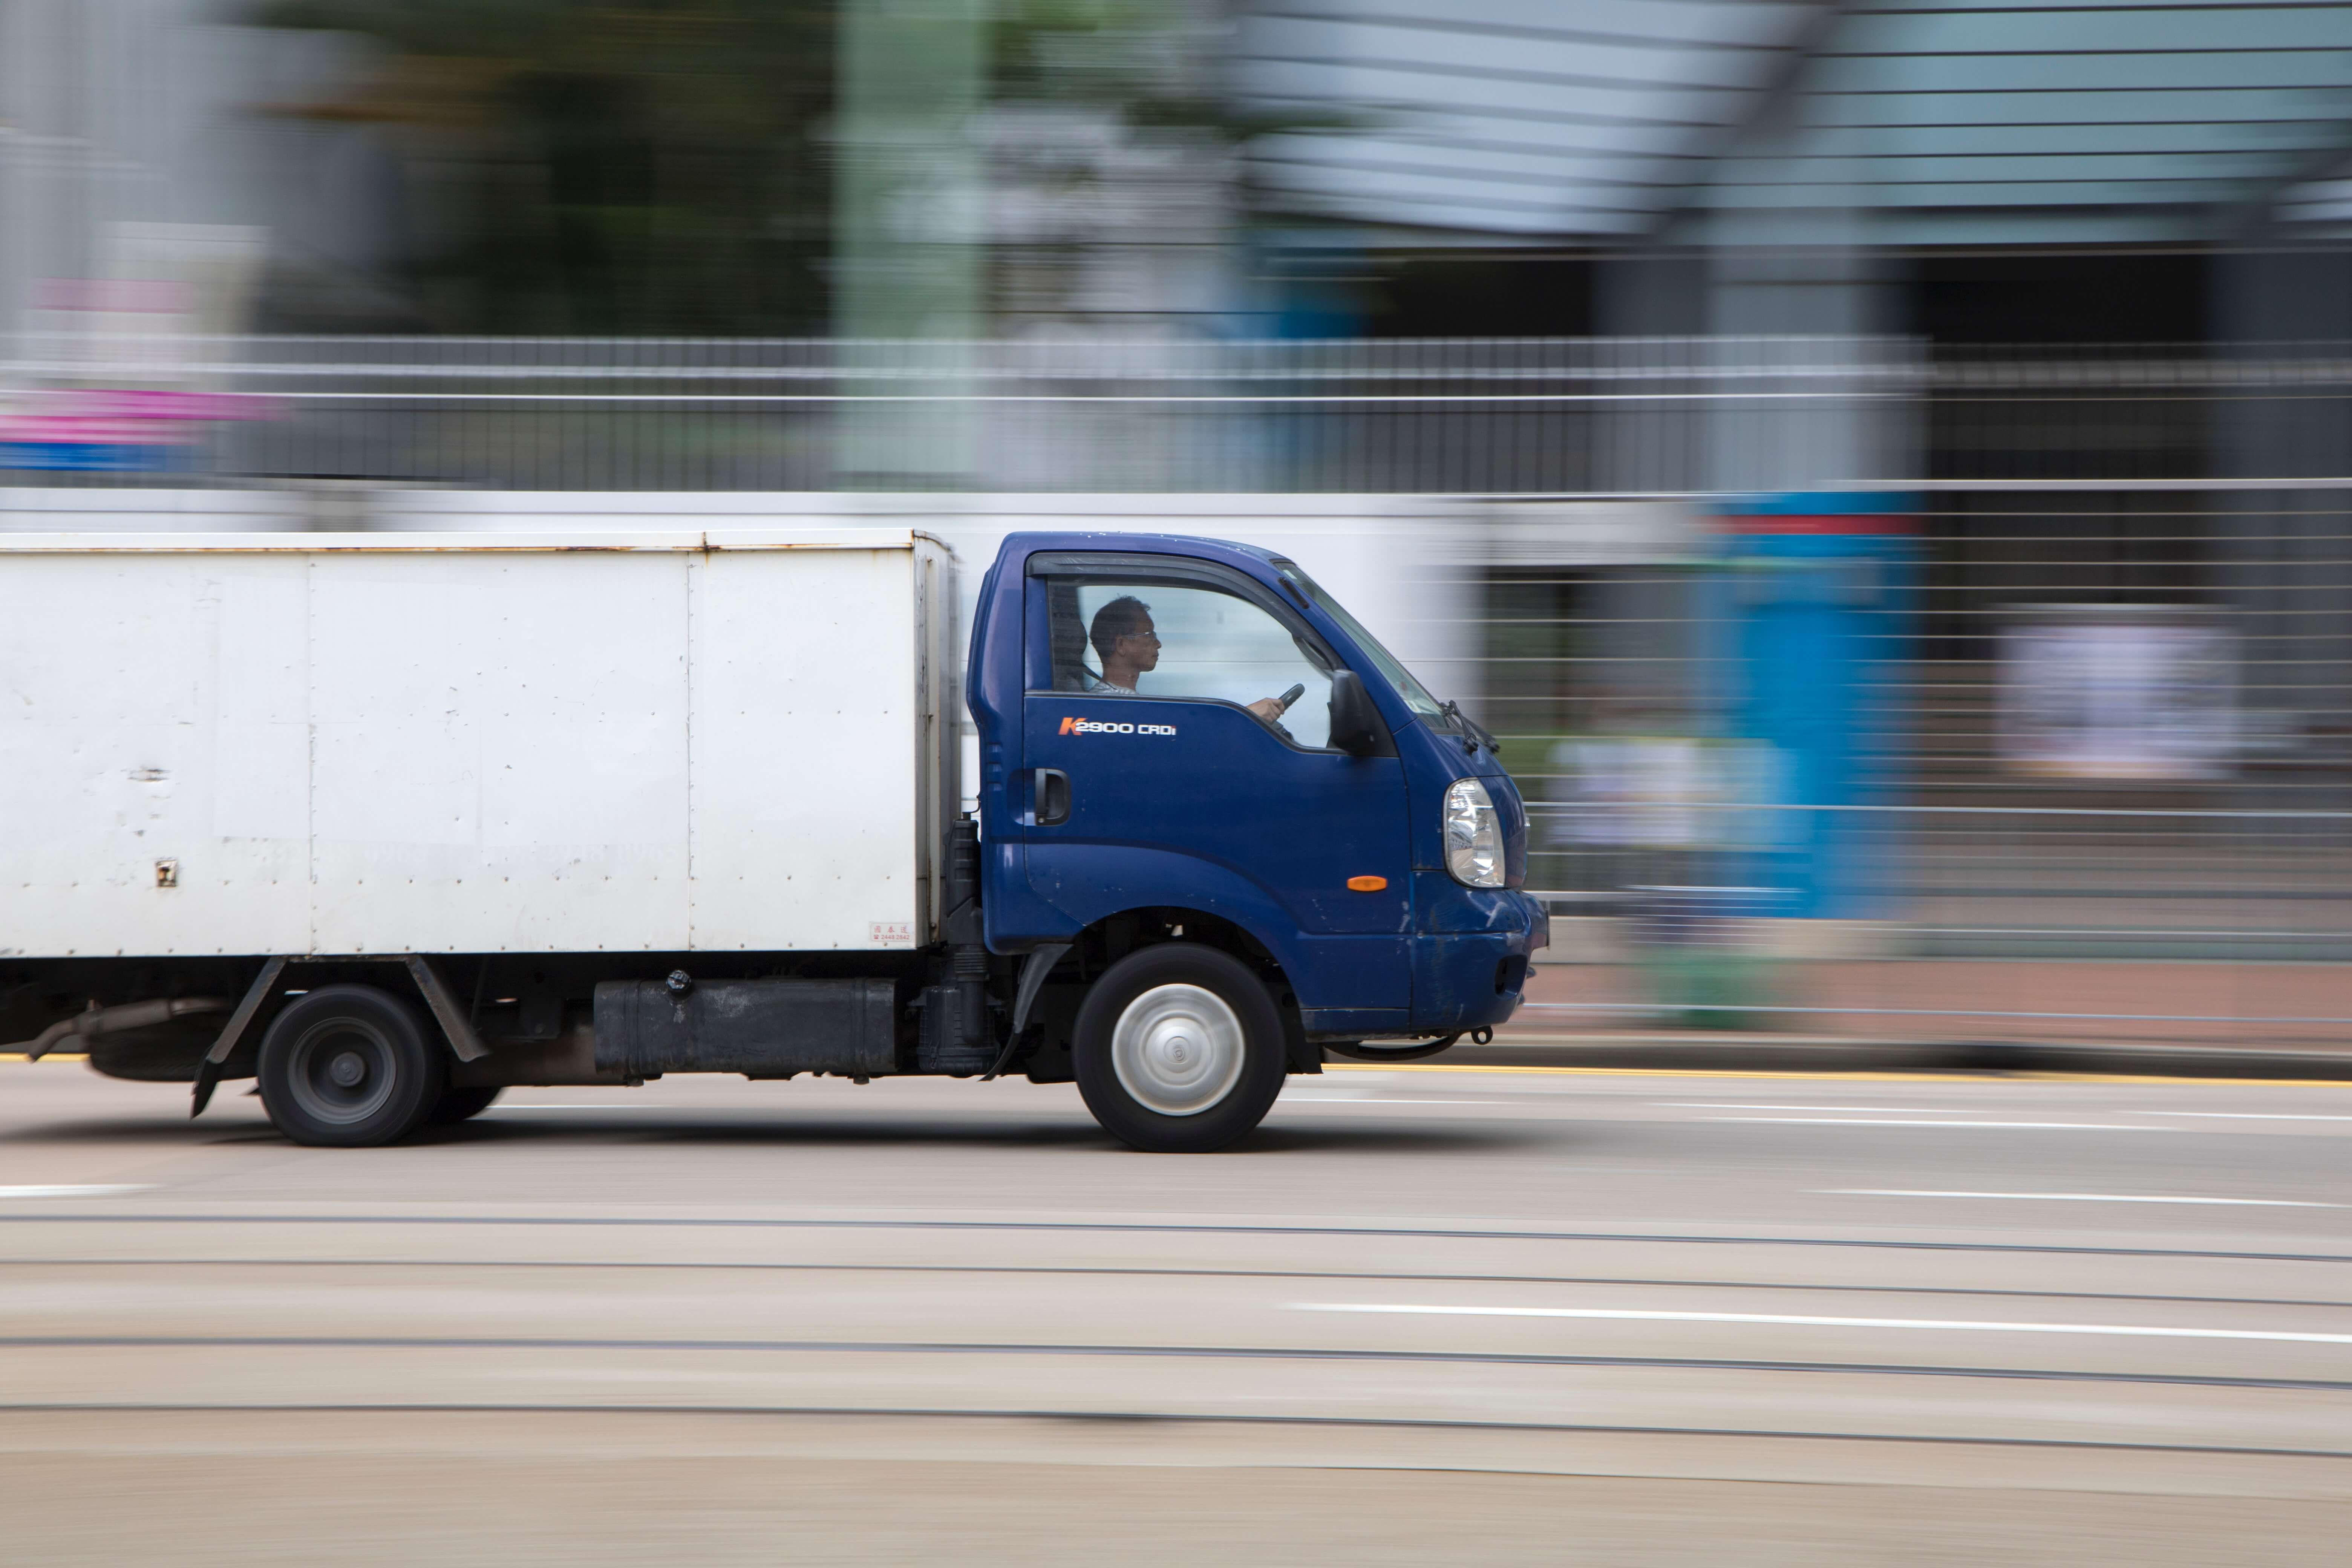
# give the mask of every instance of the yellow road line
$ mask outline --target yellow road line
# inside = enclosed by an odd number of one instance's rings
[[[1982,1075],[1881,1071],[1809,1071],[1727,1068],[1703,1069],[1522,1065],[1446,1064],[1425,1062],[1393,1064],[1326,1062],[1324,1071],[1433,1072],[1615,1077],[1719,1078],[1864,1080],[1868,1081],[1972,1080]]]
[[[1387,1065],[1370,1063],[1325,1063],[1324,1071],[1437,1072],[1612,1077],[1790,1079],[1804,1080],[1988,1082],[2029,1080],[2077,1083],[2190,1084],[2291,1087],[2300,1089],[2352,1088],[2352,1080],[2300,1079],[2024,1071],[1992,1074],[1925,1071],[1797,1070],[1716,1068],[1706,1069],[1518,1065],[1456,1064],[1417,1062]]]

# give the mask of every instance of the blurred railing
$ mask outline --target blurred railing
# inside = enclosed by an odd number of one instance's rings
[[[1897,339],[1753,339],[964,342],[625,339],[278,338],[111,342],[52,336],[25,339],[0,368],[0,395],[58,403],[57,420],[74,418],[71,398],[131,390],[220,398],[213,417],[156,430],[149,460],[105,441],[55,443],[43,460],[0,464],[17,483],[289,479],[533,489],[815,489],[855,488],[1093,491],[1593,492],[1705,490],[1744,481],[1722,471],[1718,453],[1751,449],[1848,470],[1863,458],[1893,465],[1899,454],[1856,447],[1854,420],[1916,396],[1916,349]]]
[[[1746,686],[1770,675],[1741,637],[1739,594],[1707,595],[1726,562],[1484,573],[1488,721],[1506,732],[1531,808],[1531,881],[1549,891],[1589,967],[1532,1011],[1559,1026],[1614,1026],[1665,1015],[1691,1024],[1971,1037],[2097,1037],[2271,1046],[2352,1041],[2352,479],[2245,474],[2268,444],[2331,445],[2312,425],[2345,409],[2280,399],[2267,431],[2232,427],[2243,411],[2207,406],[2192,443],[2148,444],[2143,472],[2128,479],[1982,477],[1948,444],[1930,454],[1942,474],[1919,481],[1906,561],[1916,588],[1847,605],[1845,634],[1875,654],[1849,693],[1843,793],[1773,778]],[[2097,452],[2062,444],[2060,421],[2033,458],[2090,467]],[[2121,376],[2067,373],[2109,399]],[[2200,477],[2147,475],[2158,466],[2203,468]],[[1828,865],[1836,908],[1818,899]]]
[[[184,483],[258,479],[532,489],[822,489],[834,488],[1519,494],[1690,493],[1919,478],[1997,485],[2062,479],[2126,481],[2309,479],[2342,469],[2352,395],[2352,343],[1937,348],[1901,339],[1802,338],[882,342],[824,340],[147,337],[130,332],[28,333],[0,352],[0,479],[17,483]]]

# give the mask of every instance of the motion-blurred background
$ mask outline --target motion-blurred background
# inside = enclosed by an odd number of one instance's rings
[[[1019,522],[1161,528],[1283,543],[1493,729],[1536,808],[1533,883],[1552,901],[1559,942],[1522,1016],[1530,1028],[2302,1046],[2352,1037],[2352,5],[2003,0],[0,0],[0,525],[16,529],[569,528],[769,520],[921,521],[971,549]]]

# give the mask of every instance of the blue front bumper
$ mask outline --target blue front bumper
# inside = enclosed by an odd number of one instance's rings
[[[1430,928],[1409,939],[1412,969],[1411,1031],[1444,1034],[1507,1022],[1518,1006],[1534,952],[1549,944],[1549,915],[1538,900],[1515,890],[1480,891],[1450,886],[1423,906]]]

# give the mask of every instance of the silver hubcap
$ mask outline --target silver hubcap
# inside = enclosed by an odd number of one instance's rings
[[[1193,1115],[1214,1107],[1229,1094],[1242,1073],[1245,1051],[1243,1026],[1233,1009],[1215,993],[1192,984],[1175,984],[1155,986],[1135,998],[1120,1016],[1113,1032],[1112,1058],[1119,1082],[1131,1097],[1150,1110],[1170,1116]]]

